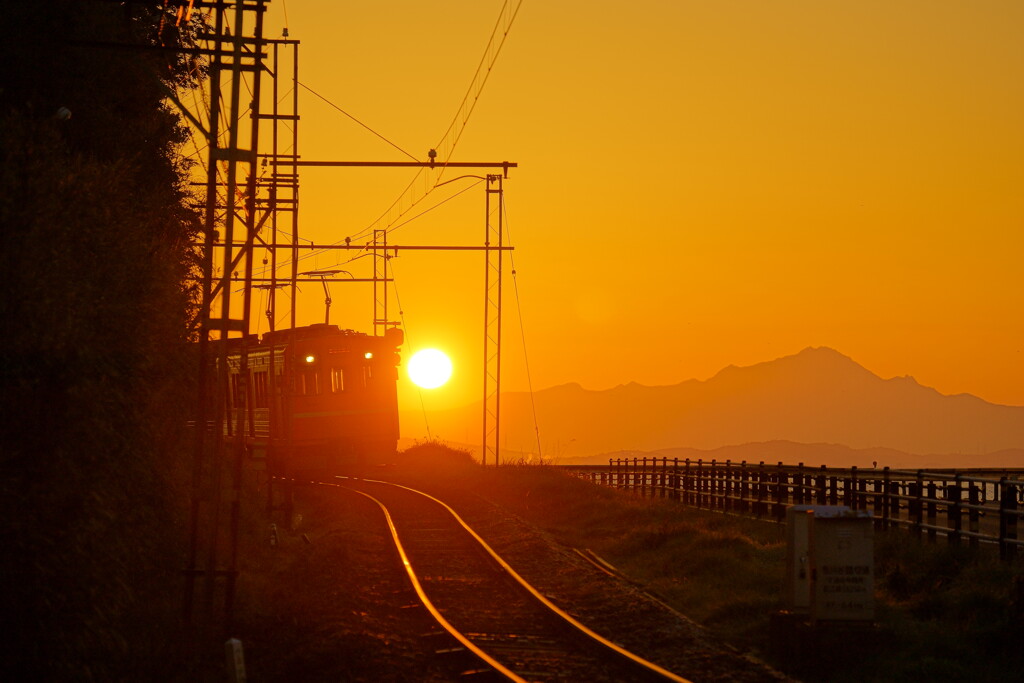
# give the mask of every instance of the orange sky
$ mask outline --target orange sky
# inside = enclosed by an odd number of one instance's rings
[[[685,0],[525,0],[453,159],[519,162],[505,186],[517,279],[506,278],[503,389],[527,388],[517,306],[521,307],[534,389],[575,381],[594,390],[630,382],[665,384],[709,377],[727,364],[749,365],[815,346],[832,346],[883,377],[908,374],[944,393],[968,392],[997,403],[1024,405],[1024,229],[1024,4],[1016,0],[957,1]],[[499,0],[340,2],[332,0],[272,1],[267,34],[280,35],[286,9],[290,36],[302,40],[300,80],[420,159],[441,138],[462,100],[502,5]],[[428,410],[481,398],[483,255],[404,253],[392,263],[411,349],[434,345],[451,353],[457,370],[449,386],[422,394]],[[303,169],[302,233],[319,242],[337,242],[368,227],[404,189],[412,171]],[[300,150],[304,159],[403,160],[403,155],[303,91]],[[485,193],[478,186],[390,235],[399,244],[481,244]],[[368,285],[334,285],[332,322],[369,332],[373,308]],[[303,286],[300,323],[322,320],[322,290]],[[402,405],[420,407],[420,398],[402,375]],[[461,180],[428,197],[424,209],[466,186]],[[335,266],[336,254],[309,259],[310,269]],[[367,258],[345,268],[369,267]]]

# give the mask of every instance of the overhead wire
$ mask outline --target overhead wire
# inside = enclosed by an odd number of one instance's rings
[[[442,200],[400,224],[393,226],[391,233],[399,228],[418,219],[437,208],[450,201],[480,184],[484,180],[478,177],[477,181],[460,190],[454,194]],[[297,261],[301,262],[330,251],[328,250],[312,250],[308,253],[300,256]],[[344,261],[339,261],[334,265],[343,265],[357,259],[371,254],[362,254]],[[291,261],[287,260],[282,262],[281,266],[289,265]]]
[[[288,31],[289,21],[288,17],[287,4],[286,0],[282,0],[282,5],[284,17],[284,27],[283,34],[286,38],[288,35]]]
[[[513,283],[522,342],[525,367],[533,417],[535,434],[537,441],[538,458],[542,461],[543,457],[535,397],[532,381],[525,331],[525,325],[522,313],[521,300],[518,287],[517,269],[515,265],[514,252],[510,250],[509,254],[512,271]],[[505,202],[504,195],[501,195],[501,207],[504,214],[504,224],[510,247],[513,242],[507,208]]]
[[[300,81],[295,81],[298,85],[326,103],[330,106],[382,140],[407,156],[414,161],[418,161],[418,159],[381,134],[370,127],[319,93]]]
[[[523,0],[512,2],[505,0],[470,84],[450,124],[435,147],[438,160],[434,168],[420,168],[400,195],[379,217],[357,233],[348,236],[353,240],[358,240],[370,234],[383,223],[388,231],[395,228],[395,223],[401,219],[439,186],[446,167],[466,127],[504,45],[505,41],[520,10]],[[412,192],[418,181],[427,175],[419,193]],[[421,194],[413,200],[413,194]],[[414,159],[404,150],[399,150]],[[404,201],[409,205],[402,207]]]
[[[404,343],[411,350],[412,344],[408,326],[404,316],[404,307],[402,306],[397,284],[397,277],[392,263],[391,266],[391,277],[396,299],[399,307],[399,315],[405,335]],[[420,401],[422,415],[429,442],[433,440],[423,394],[422,388],[417,385],[417,391]]]
[[[390,234],[396,231],[400,228],[418,219],[428,213],[436,209],[480,184],[485,179],[479,178],[474,182],[453,195],[448,197],[427,209],[399,224],[392,226],[388,232]]]
[[[461,104],[448,128],[435,148],[444,161],[449,160],[457,145],[473,112],[494,65],[503,47],[508,34],[524,0],[517,0],[511,11],[509,0],[505,0],[484,52]],[[504,27],[500,40],[495,47],[494,40],[504,21]],[[450,140],[450,147],[445,148],[446,141],[455,129],[454,139]],[[482,79],[477,83],[486,62],[487,66]],[[493,46],[494,51],[488,63],[488,56]],[[461,114],[462,122],[456,129]]]

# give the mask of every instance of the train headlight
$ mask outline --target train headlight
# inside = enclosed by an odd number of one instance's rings
[[[312,354],[307,354],[304,359],[307,364],[313,364],[316,360],[316,356]]]
[[[365,352],[364,354],[364,358],[368,360],[373,358],[373,353],[371,352]]]

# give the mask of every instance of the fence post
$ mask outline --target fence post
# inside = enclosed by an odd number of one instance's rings
[[[820,473],[817,477],[816,486],[817,490],[816,495],[817,504],[821,505],[825,505],[827,501],[827,482],[825,474],[827,470],[826,465],[820,465]]]
[[[797,504],[804,504],[804,462],[799,462],[797,471],[793,477],[793,486],[792,503]]]
[[[882,492],[884,488],[884,484],[883,480],[878,478],[877,469],[873,468],[872,473],[872,491],[874,495],[872,497],[872,504],[874,519],[874,525],[876,529],[884,528],[884,497]]]
[[[671,497],[674,502],[679,502],[680,498],[680,494],[679,487],[680,489],[679,470],[679,462],[678,457],[675,457],[673,461],[672,488]]]
[[[1016,545],[1012,542],[1017,540],[1017,528],[1018,524],[1017,511],[1017,500],[1019,483],[1013,484],[1005,476],[1000,479],[999,489],[1000,501],[1000,526],[999,536],[1000,558],[1006,562],[1012,561],[1016,555]]]
[[[731,459],[727,459],[725,463],[723,496],[723,510],[727,512],[736,509],[734,498],[734,491],[736,487],[734,484],[732,473]]]
[[[720,465],[718,469],[718,489],[719,499],[718,508],[724,512],[728,510],[730,505],[729,496],[729,465],[730,461],[727,459],[724,465]]]
[[[891,476],[890,469],[887,465],[883,470],[882,495],[882,528],[887,530],[890,528],[891,520],[890,518],[891,514]]]
[[[664,461],[664,473],[665,497],[667,497],[674,500],[674,494],[673,494],[675,483],[675,476],[674,478],[675,469],[674,460],[671,470],[669,464],[667,456]]]
[[[657,470],[655,475],[657,486],[657,498],[665,498],[665,472],[667,468],[666,463],[670,460],[662,456],[662,469]],[[657,467],[657,457],[654,460],[654,466]]]
[[[764,461],[760,461],[758,467],[755,488],[756,492],[755,513],[756,517],[762,517],[764,514],[764,479],[765,475],[764,470]]]
[[[709,473],[710,477],[709,498],[709,510],[715,510],[719,509],[721,500],[719,496],[721,480],[720,479],[720,468],[716,459],[712,459]]]
[[[690,465],[690,459],[687,457],[684,461],[684,477],[683,496],[685,504],[690,505],[691,503],[692,475]]]
[[[707,506],[709,510],[716,510],[718,506],[718,500],[717,495],[719,482],[718,479],[718,465],[716,459],[712,459],[708,468],[707,497]]]
[[[697,461],[697,466],[695,478],[696,498],[696,507],[701,508],[705,507],[706,495],[706,488],[707,484],[704,469],[703,459],[699,458]]]
[[[660,472],[659,470],[657,457],[653,457],[651,464],[650,483],[651,493],[651,497],[655,498],[659,497]]]
[[[979,530],[979,511],[975,508],[979,503],[979,488],[975,483],[970,482],[968,492],[968,500],[970,507],[968,512],[969,530],[972,534],[969,540],[969,546],[976,549],[979,545],[979,540],[975,535]]]
[[[788,490],[788,476],[783,470],[783,464],[780,460],[777,465],[775,480],[775,505],[773,511],[773,516],[780,521],[785,518],[785,508],[783,503],[784,497]]]
[[[912,514],[915,531],[915,535],[920,538],[922,533],[924,505],[923,498],[924,492],[923,471],[918,469],[914,493],[916,499],[912,502],[913,506]]]
[[[725,509],[725,474],[722,465],[713,460],[712,474],[713,486],[713,505],[712,509],[721,510]]]
[[[848,486],[849,490],[846,495],[847,503],[853,510],[859,510],[858,499],[858,471],[856,466],[852,466],[851,469],[850,479],[848,481]]]
[[[957,472],[954,484],[945,486],[946,491],[947,505],[947,523],[950,528],[948,535],[948,540],[951,546],[959,546],[961,542],[962,523],[961,504],[962,488],[961,481],[962,475]]]
[[[745,514],[750,514],[749,493],[749,473],[746,460],[742,460],[740,467],[740,480],[739,484],[740,502],[740,510]]]
[[[928,530],[928,536],[929,542],[934,542],[936,538],[936,532],[935,527],[937,519],[937,489],[934,481],[929,481],[927,488],[927,523],[930,528]]]

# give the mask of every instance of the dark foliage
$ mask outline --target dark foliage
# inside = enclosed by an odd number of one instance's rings
[[[187,169],[177,153],[184,134],[177,115],[166,106],[164,84],[189,84],[202,75],[196,64],[169,51],[141,47],[187,40],[188,33],[165,23],[162,33],[159,4],[59,1],[8,4],[0,19],[0,183],[0,318],[5,324],[0,360],[0,510],[3,517],[0,573],[5,589],[0,605],[10,635],[0,649],[0,677],[11,680],[14,673],[50,680],[130,679],[162,677],[141,662],[160,668],[174,638],[169,628],[182,534],[180,492],[185,466],[178,454],[173,416],[180,413],[188,367],[181,359],[191,293],[182,285],[191,266],[190,242],[197,223],[187,204],[184,179]]]

